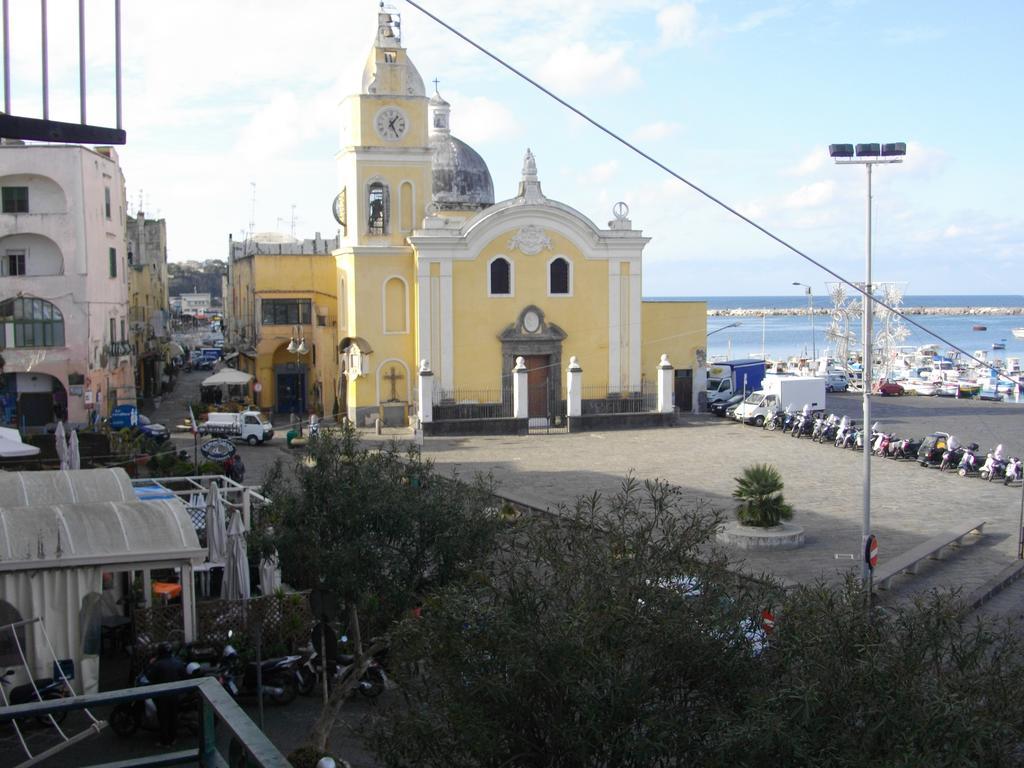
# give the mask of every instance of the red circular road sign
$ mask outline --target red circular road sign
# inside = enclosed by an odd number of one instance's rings
[[[866,543],[865,552],[865,560],[872,571],[877,566],[878,558],[878,545],[877,538],[873,535],[869,535]]]
[[[772,610],[767,608],[762,611],[761,617],[762,619],[762,628],[766,634],[772,634],[775,627],[775,618]]]

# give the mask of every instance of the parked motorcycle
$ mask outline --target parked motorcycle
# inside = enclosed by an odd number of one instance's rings
[[[303,662],[297,667],[298,691],[304,695],[312,695],[316,687],[317,681],[322,680],[324,672],[322,658],[318,652],[311,649]],[[374,698],[380,695],[387,685],[387,675],[376,659],[372,659],[363,676],[355,687],[364,697]],[[328,659],[327,678],[328,687],[332,686],[343,678],[355,661],[355,657],[348,654],[338,653],[336,659]],[[347,639],[342,637],[343,642]]]
[[[856,426],[856,424],[853,420],[849,420],[845,427],[837,432],[835,440],[835,446],[841,448],[847,448],[855,444],[856,438],[859,431]]]
[[[762,429],[770,431],[775,431],[781,424],[781,414],[776,404],[769,407],[762,425]]]
[[[939,467],[940,472],[958,467],[963,456],[964,450],[954,436],[950,435],[948,439],[946,449],[943,453],[941,462]]]
[[[782,431],[784,434],[791,431],[795,425],[799,414],[794,413],[792,409],[792,405],[788,405],[783,416]]]
[[[976,443],[970,443],[966,447],[957,471],[959,476],[964,477],[978,473],[981,465],[976,454],[978,447]]]
[[[897,459],[902,459],[915,460],[922,441],[914,438],[904,438],[898,440],[891,444],[890,457]]]
[[[295,655],[264,659],[259,666],[263,695],[269,697],[274,704],[284,705],[289,703],[296,697],[298,688],[295,670],[302,657]],[[227,644],[224,649],[223,660],[224,666],[219,676],[220,682],[233,698],[257,694],[257,662],[243,662],[233,645]]]
[[[62,677],[56,678],[34,678],[32,682],[12,687],[6,694],[6,699],[10,705],[24,704],[35,702],[61,699],[73,695],[69,687]],[[67,718],[67,710],[45,715],[36,716],[36,720],[40,725],[49,726],[52,722],[58,725]],[[12,686],[12,682],[9,678],[14,677],[16,669],[8,669],[0,678],[0,684],[5,688]]]
[[[1022,460],[1018,457],[1012,457],[1007,464],[1003,481],[1003,485],[1008,485],[1012,482],[1022,479]]]
[[[993,479],[1001,479],[1005,476],[1006,464],[1003,453],[1003,447],[1000,443],[993,451],[987,454],[986,460],[979,471],[979,476],[986,481],[990,481]]]
[[[159,732],[159,724],[155,699],[147,698],[118,704],[112,711],[108,719],[111,728],[118,736],[129,737],[140,729]],[[199,732],[198,707],[197,693],[193,692],[182,698],[177,712],[179,724],[183,724],[189,733],[194,735]],[[194,661],[186,666],[186,672],[189,677],[201,676],[202,672],[200,665]],[[149,685],[150,681],[144,672],[140,672],[135,678],[134,685],[138,687]]]
[[[894,436],[892,433],[878,433],[872,445],[872,453],[877,456],[883,457],[887,455],[888,451],[888,447]]]

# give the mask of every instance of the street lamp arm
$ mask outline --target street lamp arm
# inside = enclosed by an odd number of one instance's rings
[[[712,330],[707,332],[706,336],[709,336],[721,331],[731,328],[737,327],[743,324],[738,321]]]

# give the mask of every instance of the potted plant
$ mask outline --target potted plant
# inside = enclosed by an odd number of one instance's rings
[[[782,492],[784,484],[780,474],[774,466],[767,464],[756,464],[746,468],[741,476],[736,478],[737,486],[732,495],[740,501],[737,511],[737,516],[741,525],[765,528],[775,527],[792,518],[792,508],[784,500]]]

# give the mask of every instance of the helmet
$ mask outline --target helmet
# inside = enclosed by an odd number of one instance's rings
[[[200,664],[196,662],[190,662],[186,667],[186,673],[188,676],[192,676],[196,674],[201,668]]]

